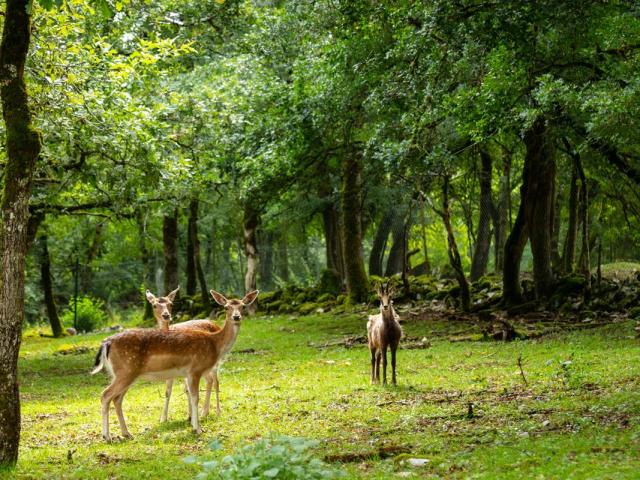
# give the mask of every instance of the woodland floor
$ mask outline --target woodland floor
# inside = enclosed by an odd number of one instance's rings
[[[108,382],[104,375],[88,376],[97,347],[106,334],[86,335],[56,340],[27,336],[22,346],[20,362],[22,396],[23,436],[16,478],[192,478],[199,469],[182,461],[188,455],[222,456],[270,432],[321,440],[317,454],[347,471],[347,478],[638,478],[640,462],[640,340],[634,338],[633,323],[628,321],[577,331],[558,329],[540,338],[506,343],[491,341],[450,341],[457,336],[461,339],[476,327],[466,320],[441,314],[416,316],[403,324],[410,348],[398,352],[398,388],[369,385],[369,352],[360,339],[366,322],[364,314],[266,317],[245,318],[238,342],[220,374],[222,414],[204,419],[202,437],[193,436],[186,420],[186,398],[180,387],[175,388],[168,424],[158,423],[163,401],[163,384],[142,381],[129,390],[123,407],[134,439],[105,445],[100,436],[99,394]],[[429,459],[424,467],[410,467],[403,459],[410,457]],[[210,453],[208,443],[217,438],[224,448]],[[110,420],[114,434],[120,434],[113,411]],[[65,355],[56,352],[78,345],[77,352]],[[516,363],[521,354],[526,386]],[[469,403],[473,403],[473,417],[468,417]]]

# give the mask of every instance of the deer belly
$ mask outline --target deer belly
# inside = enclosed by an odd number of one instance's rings
[[[149,380],[167,380],[172,379],[178,377],[187,377],[187,368],[172,368],[170,369],[162,370],[160,371],[148,372],[142,375],[141,374],[141,378]]]

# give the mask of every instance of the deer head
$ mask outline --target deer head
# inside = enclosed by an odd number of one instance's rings
[[[150,290],[146,290],[146,297],[152,306],[153,308],[154,316],[160,328],[168,328],[168,327],[172,320],[172,311],[173,301],[180,287],[178,287],[167,295],[163,297],[157,297],[152,294]]]
[[[395,293],[395,287],[390,282],[385,284],[378,284],[376,290],[377,295],[380,299],[381,310],[385,312],[389,310],[393,302],[392,298]]]
[[[233,299],[229,301],[224,295],[212,289],[210,292],[214,300],[226,310],[226,319],[232,321],[236,324],[240,324],[242,317],[243,308],[247,307],[253,303],[259,294],[258,290],[247,293],[242,300]]]

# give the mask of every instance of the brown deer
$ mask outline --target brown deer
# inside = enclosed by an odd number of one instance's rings
[[[146,297],[152,306],[154,315],[159,329],[164,330],[173,329],[194,328],[215,333],[222,328],[208,320],[192,320],[176,324],[172,324],[172,311],[173,301],[180,287],[171,292],[165,297],[156,297],[150,290],[146,289]],[[215,386],[216,392],[216,409],[218,416],[220,413],[219,386],[217,372],[217,368],[205,374],[206,390],[204,403],[202,417],[206,417],[209,412],[212,387]],[[174,379],[166,380],[165,397],[165,403],[163,411],[161,415],[161,422],[167,421],[169,405],[173,387]],[[191,405],[188,401],[189,411],[189,419],[191,416]],[[185,391],[188,392],[185,381]]]
[[[382,359],[383,371],[383,385],[386,385],[387,381],[386,371],[387,365],[387,349],[391,348],[392,382],[396,386],[396,352],[403,333],[399,322],[399,318],[392,306],[393,302],[392,299],[395,292],[394,286],[388,283],[385,285],[377,285],[376,292],[380,300],[380,313],[375,315],[370,315],[367,325],[368,335],[368,343],[371,355],[371,383],[379,383],[380,379],[380,363]]]
[[[226,309],[225,323],[221,330],[214,333],[197,329],[187,328],[163,330],[153,329],[131,329],[108,338],[103,341],[98,352],[92,375],[106,368],[112,377],[112,382],[103,392],[101,397],[102,429],[103,438],[107,441],[111,440],[109,429],[109,406],[113,401],[123,437],[132,438],[127,428],[122,409],[122,402],[125,394],[135,380],[139,378],[168,380],[179,376],[186,376],[191,409],[191,423],[194,433],[201,433],[198,408],[200,378],[217,366],[222,358],[232,347],[239,332],[243,308],[251,304],[256,298],[259,291],[248,292],[242,300],[228,300],[221,293],[210,290],[214,300]]]

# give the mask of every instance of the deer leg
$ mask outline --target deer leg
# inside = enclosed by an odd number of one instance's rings
[[[212,388],[214,381],[213,376],[215,372],[208,372],[205,376],[206,390],[203,408],[202,417],[206,417],[209,413],[211,393]]]
[[[192,414],[192,407],[190,397],[190,393],[188,380],[189,379],[185,378],[184,385],[184,392],[186,393],[188,401],[188,420],[191,421],[193,415]],[[199,386],[198,384],[198,388],[199,390]]]
[[[371,383],[374,384],[376,380],[375,373],[376,358],[376,354],[374,349],[370,349],[371,359]]]
[[[169,404],[172,392],[173,383],[173,379],[170,379],[166,381],[165,397],[165,402],[163,412],[162,412],[160,421],[162,422],[166,422],[168,418],[168,414]]]
[[[385,345],[382,349],[382,357],[383,377],[383,385],[387,385],[387,377],[386,373],[387,367],[387,346]]]
[[[103,392],[101,396],[102,429],[102,435],[104,439],[109,442],[111,438],[109,430],[109,408],[110,402],[123,393],[129,387],[133,380],[123,380],[115,378],[112,382]]]
[[[128,430],[124,417],[122,409],[122,404],[125,394],[127,390],[125,390],[119,395],[113,399],[113,401],[119,423],[120,425],[122,436],[126,438],[132,439],[133,437]]]
[[[397,385],[396,378],[396,352],[397,346],[392,346],[391,349],[391,355],[392,375],[392,383],[395,387]]]
[[[376,354],[375,377],[376,383],[380,383],[380,369],[381,355],[381,351],[377,349]]]
[[[199,395],[199,389],[200,375],[190,375],[187,379],[187,383],[189,391],[190,406],[191,414],[191,422],[194,433],[198,434],[202,433],[199,422],[199,413],[198,409]]]
[[[220,415],[221,411],[220,407],[219,392],[219,386],[218,373],[216,368],[212,373],[213,381],[215,389],[216,401],[216,412],[218,416]]]

